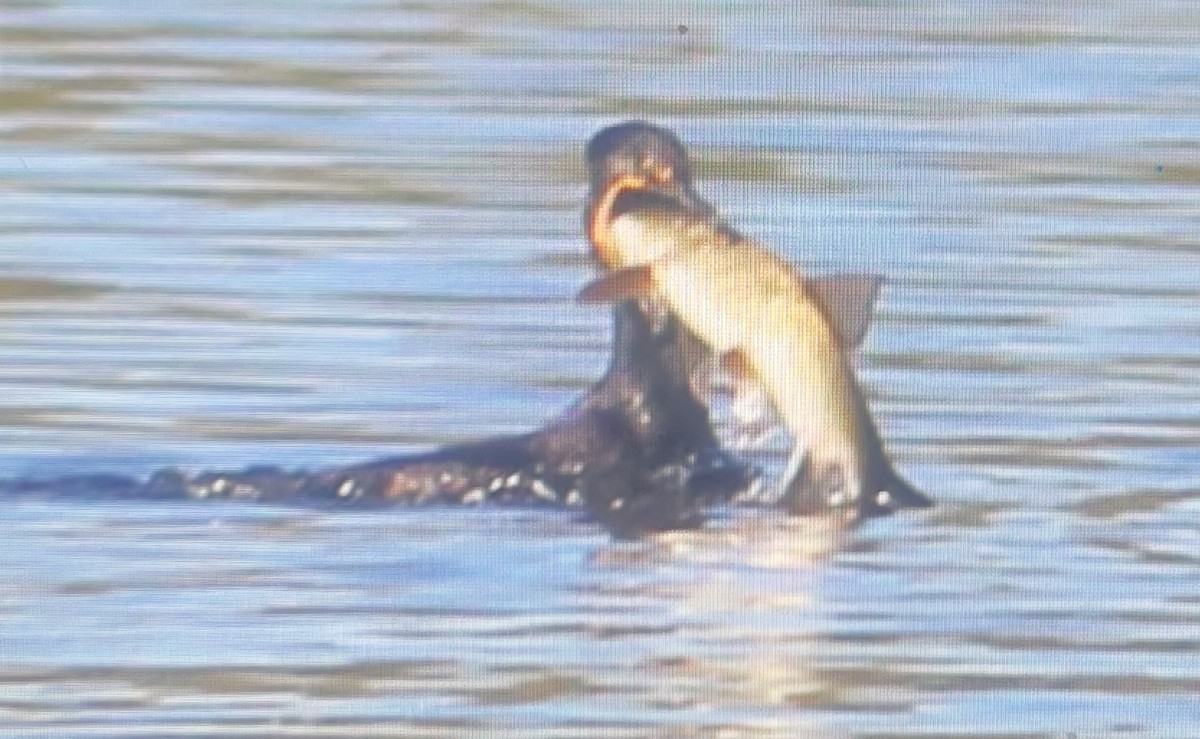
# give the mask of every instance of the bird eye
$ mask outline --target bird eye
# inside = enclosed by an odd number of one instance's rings
[[[654,169],[652,177],[662,184],[669,184],[673,179],[673,169],[668,165],[659,165]]]

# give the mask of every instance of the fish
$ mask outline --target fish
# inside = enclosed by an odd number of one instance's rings
[[[840,302],[852,291],[822,288],[820,282],[804,278],[795,267],[721,221],[712,210],[698,209],[678,194],[679,187],[649,171],[619,173],[608,182],[591,211],[589,236],[598,259],[614,270],[586,285],[577,297],[581,303],[614,303],[632,299],[656,298],[712,351],[728,373],[759,386],[793,439],[793,449],[781,481],[781,503],[795,514],[838,513],[849,518],[887,513],[897,508],[927,508],[934,503],[893,470],[848,355],[865,333],[869,317]]]
[[[651,259],[662,240],[654,236],[652,225],[686,227],[686,220],[698,217],[718,219],[717,210],[694,189],[692,164],[685,146],[671,130],[647,122],[634,120],[606,127],[592,137],[585,150],[590,188],[583,218],[596,264],[610,270]],[[654,331],[674,334],[694,393],[702,398],[730,397],[732,443],[737,447],[756,448],[779,424],[760,390],[751,383],[739,382],[720,370],[706,346],[670,316],[658,300],[640,300],[639,309],[654,322]],[[884,278],[871,274],[839,274],[807,277],[813,291],[819,295],[842,336],[853,346],[860,346],[868,331]],[[653,189],[613,191],[608,185],[622,175],[645,175],[654,185]],[[598,228],[610,219],[621,238],[601,239]],[[683,217],[672,222],[669,216],[678,210]]]
[[[715,223],[732,237],[727,242],[736,247],[744,240],[720,220],[716,208],[695,190],[690,158],[682,142],[669,130],[644,121],[629,121],[604,128],[592,137],[585,150],[590,189],[583,221],[595,261],[609,270],[650,262],[685,229],[697,222]],[[868,333],[884,279],[878,274],[841,273],[804,278],[833,321],[844,341],[857,348]],[[651,186],[638,189],[612,186],[620,177],[645,177]]]

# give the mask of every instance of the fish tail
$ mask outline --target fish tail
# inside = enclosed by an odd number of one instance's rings
[[[782,501],[789,511],[796,515],[816,515],[839,512],[848,512],[852,518],[886,515],[900,509],[933,507],[933,501],[897,474],[885,460],[875,466],[874,474],[867,474],[860,480],[852,470],[853,465],[828,462],[820,465],[807,458],[789,478],[785,477]]]
[[[860,432],[860,448],[864,462],[859,499],[857,503],[859,516],[866,517],[887,515],[897,510],[928,508],[934,505],[933,500],[918,490],[895,471],[883,449],[878,430],[859,391],[856,395],[856,410]]]
[[[883,474],[876,476],[870,485],[864,488],[865,497],[859,506],[863,516],[887,515],[895,510],[912,508],[916,509],[933,507],[934,503],[932,499],[917,489],[910,483],[898,475],[889,465],[885,465]]]

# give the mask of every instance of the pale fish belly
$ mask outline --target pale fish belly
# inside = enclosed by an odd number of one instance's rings
[[[764,335],[748,347],[749,358],[775,409],[797,441],[809,447],[840,448],[853,444],[855,418],[851,385],[847,381],[842,351],[827,324],[815,308],[808,309],[801,302],[772,312],[771,319],[764,322]]]
[[[791,450],[784,470],[773,487],[776,498],[787,496],[804,469],[823,485],[857,489],[860,464],[852,404],[846,402],[848,398],[836,355],[837,348],[818,337],[804,336],[797,330],[787,335],[756,344],[752,358],[761,382],[791,438]]]
[[[673,311],[714,353],[721,354],[742,346],[754,333],[743,290],[734,282],[719,274],[720,260],[694,258],[690,255],[683,255],[681,259],[669,257],[654,263],[653,277],[658,289],[670,304]]]
[[[616,247],[617,267],[626,267],[642,265],[656,260],[681,247],[678,229],[671,229],[664,223],[634,214],[627,214],[615,218],[609,226],[610,240]]]

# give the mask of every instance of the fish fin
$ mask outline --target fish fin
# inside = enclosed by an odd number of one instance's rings
[[[783,424],[760,383],[739,382],[729,387],[730,399],[729,405],[730,429],[734,434],[730,440],[731,445],[736,449],[752,449],[760,447],[763,441]],[[798,444],[800,459],[789,463],[790,473],[785,474],[785,478],[794,475],[803,457],[803,448]]]
[[[793,485],[800,477],[803,470],[806,459],[806,449],[800,444],[796,442],[790,455],[784,472],[781,478],[780,491],[780,499],[785,499]]]
[[[577,295],[577,303],[617,303],[625,300],[645,297],[653,293],[654,283],[650,265],[637,265],[608,273],[587,284]]]
[[[753,377],[753,371],[743,351],[739,348],[735,348],[721,354],[718,361],[722,370],[726,372],[739,383],[746,381]]]
[[[794,515],[813,516],[829,513],[838,508],[840,504],[837,497],[844,486],[842,470],[836,465],[827,464],[819,465],[810,457],[799,457],[802,461],[796,465],[792,463],[798,459],[795,449],[789,463],[789,470],[792,474],[786,476],[782,481],[783,488],[780,503]]]
[[[861,344],[870,326],[874,311],[874,307],[884,280],[883,276],[870,274],[836,274],[807,278],[806,285],[826,309],[826,313],[837,334],[847,346],[856,347]]]

